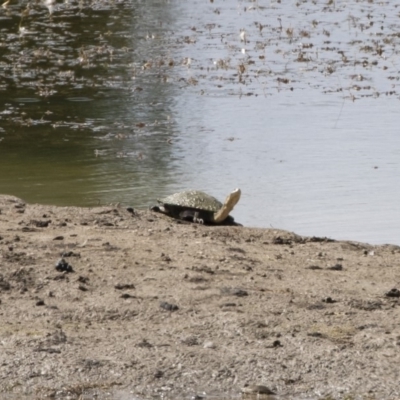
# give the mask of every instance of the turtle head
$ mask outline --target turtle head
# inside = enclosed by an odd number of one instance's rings
[[[214,222],[216,223],[220,223],[224,221],[228,216],[231,211],[232,211],[234,207],[238,202],[240,198],[241,194],[241,190],[237,188],[228,195],[221,209],[214,214]]]

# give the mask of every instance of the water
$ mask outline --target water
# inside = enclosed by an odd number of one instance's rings
[[[198,188],[223,199],[232,188],[241,187],[243,195],[233,214],[236,220],[247,226],[283,228],[302,234],[380,243],[400,243],[400,215],[397,209],[400,143],[398,132],[399,8],[390,2],[370,3],[337,1],[331,4],[236,1],[228,2],[178,1],[111,1],[44,3],[10,3],[0,17],[0,192],[16,195],[30,202],[86,206],[118,202],[144,209],[157,198],[178,190]]]

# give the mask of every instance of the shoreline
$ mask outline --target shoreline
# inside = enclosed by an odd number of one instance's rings
[[[162,395],[173,398],[204,392],[237,395],[245,384],[266,385],[283,398],[332,398],[395,399],[399,397],[397,365],[400,361],[400,293],[395,292],[400,286],[400,245],[372,245],[358,242],[306,237],[275,229],[199,225],[175,221],[163,215],[144,211],[129,212],[123,207],[64,207],[30,204],[12,196],[0,196],[0,261],[0,311],[2,315],[0,365],[0,393],[17,394],[32,393],[60,398],[94,390],[115,390],[145,398]]]

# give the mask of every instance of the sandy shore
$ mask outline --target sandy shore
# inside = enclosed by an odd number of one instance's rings
[[[240,227],[211,227],[174,221],[162,215],[143,210],[132,213],[121,207],[78,208],[31,205],[11,196],[0,196],[0,394],[29,394],[30,398],[80,398],[98,393],[125,396],[147,398],[162,395],[172,398],[203,393],[237,396],[245,384],[265,384],[284,399],[315,398],[400,399],[400,388],[400,247],[392,245],[376,246],[360,243],[302,237],[286,231]]]

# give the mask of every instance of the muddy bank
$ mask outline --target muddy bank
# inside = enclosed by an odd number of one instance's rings
[[[147,398],[163,394],[172,398],[204,392],[237,395],[246,383],[264,384],[285,398],[330,396],[335,399],[356,395],[361,398],[394,399],[399,397],[400,334],[399,301],[400,274],[399,267],[400,247],[391,245],[380,246],[303,237],[285,231],[239,227],[212,227],[176,222],[162,215],[144,211],[130,212],[119,206],[91,208],[58,207],[26,204],[21,200],[10,196],[0,196],[0,347],[0,392],[76,398],[91,391],[120,391]]]

